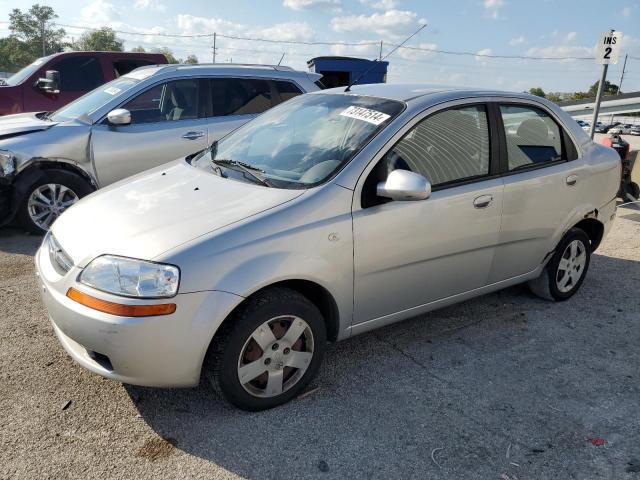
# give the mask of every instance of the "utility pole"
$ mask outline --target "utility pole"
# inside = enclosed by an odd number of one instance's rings
[[[212,57],[213,63],[216,63],[216,37],[217,35],[215,31],[213,37]]]
[[[627,60],[628,58],[628,53],[627,55],[626,53],[624,62],[621,76],[618,88],[618,92],[617,93],[618,95],[621,94],[621,89],[625,73]]]
[[[599,114],[600,106],[608,69],[608,64],[604,64],[603,67],[601,77],[599,83],[596,99],[593,116],[590,128],[590,136],[593,140],[595,132],[595,128]]]
[[[379,61],[383,60],[382,59],[383,42],[383,40],[381,40],[380,43],[379,57]]]
[[[42,48],[42,57],[46,56],[46,49],[45,30],[45,21],[43,18],[41,21],[41,28]]]

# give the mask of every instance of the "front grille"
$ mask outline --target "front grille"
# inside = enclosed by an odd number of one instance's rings
[[[66,274],[74,265],[71,259],[58,243],[52,233],[48,233],[46,241],[51,262],[57,272],[61,275]]]

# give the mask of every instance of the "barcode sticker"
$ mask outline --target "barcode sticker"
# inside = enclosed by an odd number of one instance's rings
[[[379,125],[388,119],[390,115],[380,112],[362,107],[355,106],[351,106],[346,109],[340,113],[340,115],[368,122],[375,125]]]

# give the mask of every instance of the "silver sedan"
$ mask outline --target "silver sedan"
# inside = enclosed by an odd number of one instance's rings
[[[277,406],[299,395],[318,371],[327,344],[419,314],[518,283],[529,282],[535,292],[556,302],[572,297],[585,279],[591,255],[612,225],[621,162],[613,150],[593,143],[576,122],[547,100],[523,94],[436,89],[423,86],[366,85],[345,92],[335,89],[297,97],[259,116],[191,160],[180,159],[105,188],[78,202],[56,221],[37,254],[36,263],[52,324],[64,348],[79,364],[96,373],[121,382],[160,387],[196,385],[205,373],[230,402],[243,409],[258,410]]]

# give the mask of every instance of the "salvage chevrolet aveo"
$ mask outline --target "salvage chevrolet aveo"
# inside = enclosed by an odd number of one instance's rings
[[[318,371],[326,344],[516,283],[529,282],[535,292],[554,300],[566,300],[578,290],[587,272],[591,255],[612,225],[621,164],[614,150],[593,143],[576,122],[549,101],[523,94],[439,89],[405,85],[366,85],[345,92],[335,89],[300,96],[272,109],[237,130],[192,159],[180,159],[112,185],[81,200],[56,221],[35,258],[54,331],[69,354],[84,367],[103,376],[126,383],[161,387],[194,386],[207,377],[234,405],[247,410],[267,409],[297,397]]]

